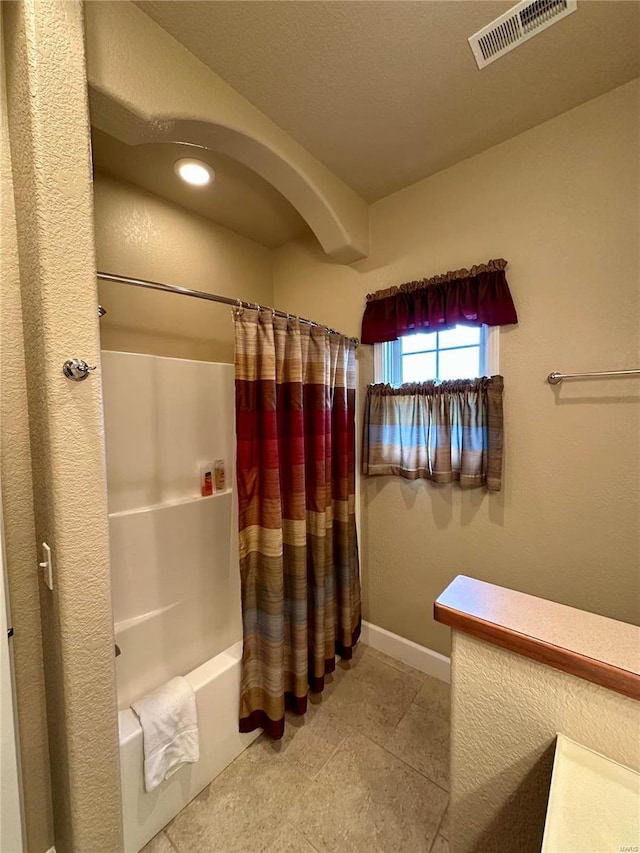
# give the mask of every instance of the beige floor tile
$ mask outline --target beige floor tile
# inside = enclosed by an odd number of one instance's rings
[[[344,672],[350,669],[357,669],[364,658],[373,658],[419,680],[423,680],[426,676],[418,670],[386,654],[385,654],[360,641],[355,648],[353,658],[349,661],[338,660],[338,664]]]
[[[309,778],[314,778],[330,758],[351,730],[341,717],[332,712],[329,704],[317,707],[311,706],[305,716],[287,714],[284,737],[279,741],[265,741],[265,747],[284,758]]]
[[[288,823],[281,826],[269,845],[264,851],[264,853],[317,853],[316,849],[309,843],[293,825]]]
[[[175,853],[175,849],[164,831],[160,831],[139,853]]]
[[[353,656],[349,661],[338,657],[336,661],[336,671],[332,674],[334,677],[337,684],[347,675],[359,669],[365,656],[369,654],[370,648],[360,641],[354,649]]]
[[[432,848],[430,853],[449,853],[449,842],[439,833],[435,840]]]
[[[373,659],[385,664],[421,682],[429,679],[430,677],[412,667],[405,664],[359,641],[355,649],[353,659],[347,660],[337,659],[335,672],[326,676],[325,689],[322,694],[310,694],[310,702],[314,704],[321,704],[321,698],[327,698],[333,691],[338,684],[352,673],[356,673],[367,668],[368,662]]]
[[[311,782],[282,757],[274,753],[264,739],[259,739],[240,756],[176,817],[166,829],[167,835],[179,853],[260,853],[268,849],[281,825],[287,822],[289,813],[294,810]]]
[[[425,681],[415,699],[415,703],[426,709],[431,710],[449,719],[450,714],[450,685],[438,679],[424,675]]]
[[[448,783],[448,686],[359,643],[351,661],[338,661],[335,673],[328,675],[324,693],[310,696],[308,712],[304,717],[288,714],[284,737],[277,743],[261,737],[175,818],[169,826],[146,846],[145,853],[327,853],[426,853],[448,853],[447,798],[445,788]]]
[[[308,709],[311,711],[323,706],[339,684],[347,677],[351,677],[351,673],[358,670],[362,660],[368,649],[368,647],[362,643],[357,643],[352,660],[344,660],[338,657],[336,660],[336,667],[333,673],[327,673],[325,679],[324,690],[320,693],[309,693]]]
[[[341,682],[352,677],[359,669],[363,657],[371,651],[366,645],[359,643],[356,647],[353,658],[349,661],[337,660],[335,672],[326,674],[324,690],[320,693],[310,694],[306,714],[301,716],[287,711],[284,736],[280,741],[270,742],[265,740],[266,745],[277,754],[281,755],[310,778],[314,778],[346,736],[351,729],[342,718],[331,711],[326,702]]]
[[[365,653],[354,670],[341,680],[327,702],[327,708],[345,724],[361,732],[377,742],[382,743],[390,736],[421,687],[420,681],[389,666],[369,654]]]
[[[447,841],[450,837],[449,824],[449,809],[447,808],[443,818],[442,823],[440,827],[439,832]]]
[[[384,744],[385,748],[440,786],[448,791],[449,783],[449,721],[433,711],[424,708],[414,703],[410,707],[391,736]]]
[[[355,733],[348,737],[308,789],[297,810],[290,814],[290,819],[320,853],[364,853],[371,850],[381,853],[428,853],[447,804],[446,793],[363,735]]]
[[[311,712],[315,708],[322,706],[333,692],[342,680],[348,673],[347,669],[342,667],[342,662],[338,661],[336,665],[336,670],[332,673],[325,674],[324,690],[320,693],[308,693],[308,708]]]
[[[423,681],[430,677],[420,671],[398,660],[370,647],[366,647],[366,655],[370,656],[420,681]]]

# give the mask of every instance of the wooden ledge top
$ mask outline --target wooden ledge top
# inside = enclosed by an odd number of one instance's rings
[[[434,604],[434,616],[436,620],[457,630],[636,699],[640,699],[640,627],[460,575],[447,587]]]

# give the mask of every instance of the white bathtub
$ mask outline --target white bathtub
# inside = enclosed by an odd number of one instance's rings
[[[115,639],[122,653],[116,658],[120,732],[121,772],[125,851],[136,853],[258,735],[238,733],[241,645],[241,618],[237,531],[237,500],[233,483],[234,441],[234,366],[135,354],[102,352],[109,507],[112,594]],[[176,676],[186,676],[196,693],[200,733],[200,761],[183,768],[149,795],[144,791],[142,730],[129,704]],[[227,460],[227,489],[210,497],[199,497],[199,463],[219,458]]]
[[[121,779],[125,852],[136,853],[257,737],[257,733],[242,735],[238,732],[241,652],[242,654],[239,575],[232,527],[236,522],[234,493],[230,490],[207,498],[193,498],[110,514],[110,533],[115,639],[122,653],[116,658],[119,709]],[[195,764],[186,766],[148,795],[144,790],[142,729],[129,704],[177,675],[184,675],[196,692],[200,737],[200,760]]]
[[[187,679],[195,690],[200,728],[200,759],[197,763],[184,766],[152,793],[145,793],[142,771],[143,754],[142,731],[136,716],[130,708],[119,712],[121,775],[125,853],[136,853],[256,738],[260,732],[241,734],[238,730],[238,708],[242,646],[240,641],[187,675]]]

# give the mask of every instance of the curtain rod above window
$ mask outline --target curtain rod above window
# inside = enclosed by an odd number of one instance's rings
[[[358,346],[359,342],[357,338],[351,338],[332,328],[308,319],[256,303],[187,288],[179,286],[98,271],[96,275],[98,280],[119,283],[144,288],[193,297],[236,307],[268,311],[279,317],[297,319],[301,322],[310,326],[324,329],[331,334],[339,335],[353,341]]]

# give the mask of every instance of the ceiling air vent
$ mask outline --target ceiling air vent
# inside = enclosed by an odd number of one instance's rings
[[[483,28],[468,39],[479,68],[482,68],[576,10],[577,0],[524,0]]]

